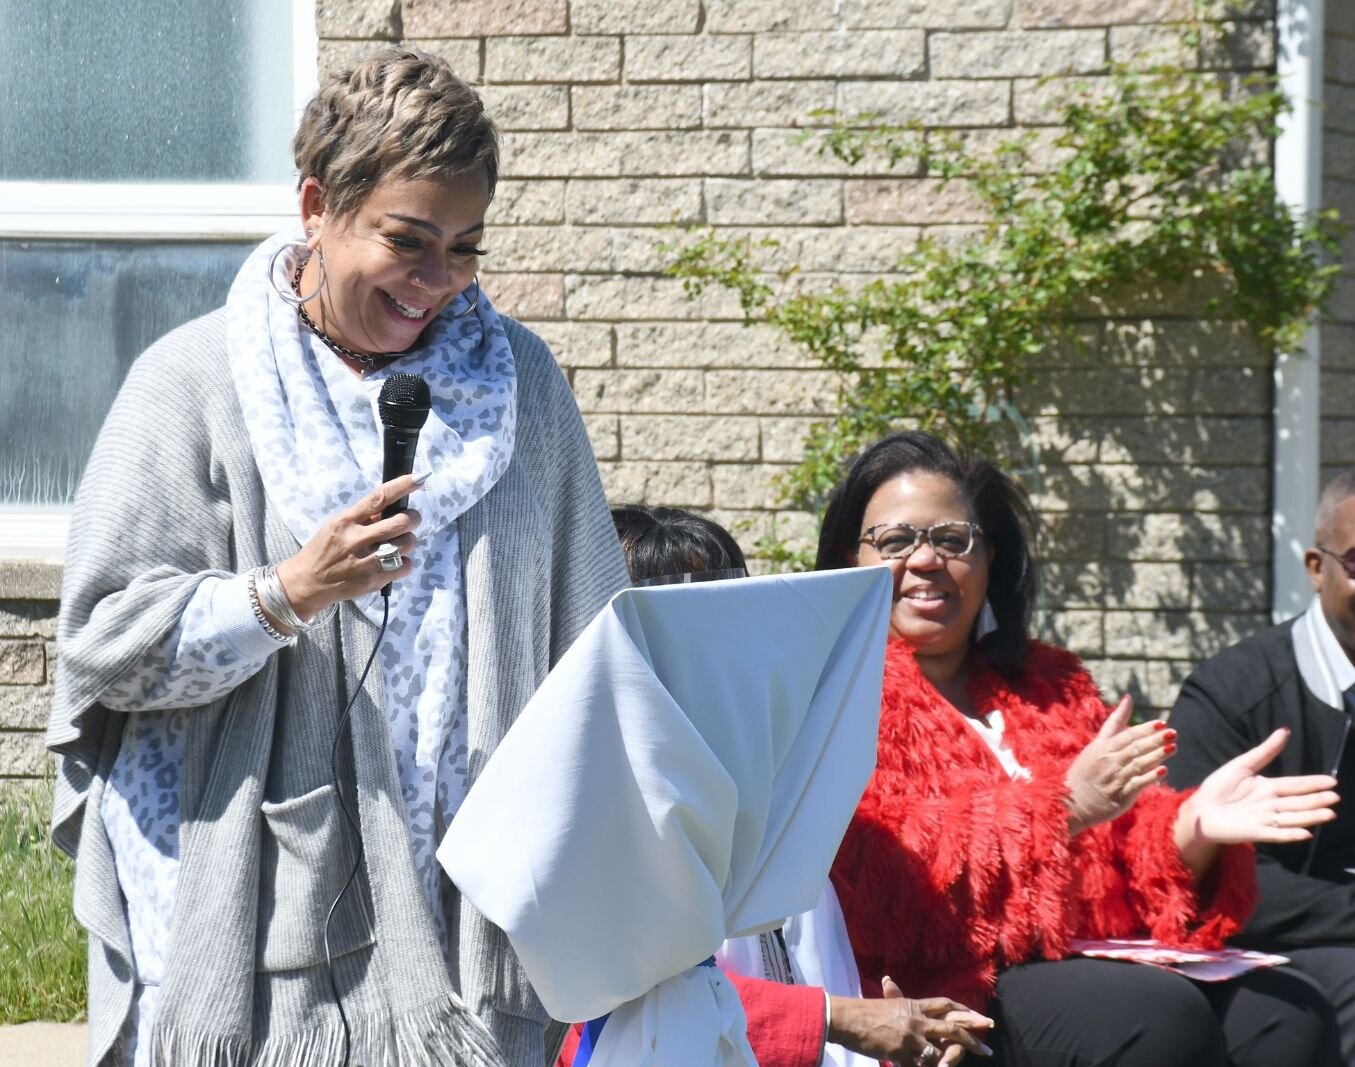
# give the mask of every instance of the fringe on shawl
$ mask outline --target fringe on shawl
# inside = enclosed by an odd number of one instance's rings
[[[394,1018],[374,1013],[351,1020],[350,1064],[366,1067],[509,1067],[485,1024],[453,995]],[[335,1067],[343,1062],[344,1038],[337,1011],[325,1026],[271,1038],[256,1049],[249,1040],[199,1032],[155,1027],[151,1063],[168,1067]]]

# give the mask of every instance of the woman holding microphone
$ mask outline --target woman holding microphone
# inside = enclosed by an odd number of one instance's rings
[[[301,227],[265,241],[245,263],[223,308],[171,332],[138,359],[107,418],[78,495],[65,568],[56,695],[47,740],[60,761],[53,836],[77,858],[76,914],[90,933],[90,1063],[331,1067],[337,1063],[543,1065],[556,1037],[503,936],[460,900],[433,858],[436,843],[477,773],[557,657],[627,578],[586,436],[567,384],[540,338],[497,312],[476,278],[498,169],[497,134],[478,97],[439,58],[394,49],[329,78],[306,109],[295,139]],[[377,399],[394,373],[418,375],[430,391],[413,474],[383,483]],[[413,510],[381,516],[407,494]]]

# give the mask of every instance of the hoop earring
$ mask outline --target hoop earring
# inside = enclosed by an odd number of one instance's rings
[[[322,249],[316,248],[315,253],[318,257],[320,272],[320,277],[314,290],[309,294],[302,296],[289,287],[285,290],[278,288],[275,279],[275,266],[278,256],[290,246],[282,245],[271,255],[268,267],[268,275],[269,283],[281,300],[293,307],[299,307],[318,296],[326,284],[327,276]]]
[[[475,311],[478,305],[481,295],[481,290],[477,272],[473,280],[476,290],[476,295],[474,300],[468,308],[451,316],[454,319],[458,319],[467,315]]]

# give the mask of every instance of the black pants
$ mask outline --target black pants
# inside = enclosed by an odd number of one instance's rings
[[[1339,1027],[1343,1061],[1346,1067],[1355,1067],[1355,946],[1323,946],[1305,949],[1287,949],[1282,952],[1291,958],[1291,966],[1313,979],[1323,988],[1334,1010]]]
[[[1063,961],[1030,963],[1007,970],[1000,976],[991,1013],[997,1024],[991,1044],[1002,1067],[1338,1067],[1337,1028],[1331,1005],[1320,986],[1305,975],[1283,968],[1256,971],[1224,983],[1196,983],[1157,967],[1076,957]]]

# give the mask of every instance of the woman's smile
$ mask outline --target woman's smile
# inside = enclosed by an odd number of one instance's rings
[[[956,558],[945,558],[924,540],[904,556],[887,560],[895,575],[895,595],[890,624],[892,636],[905,640],[919,656],[963,656],[969,645],[972,628],[986,596],[990,554],[983,546]],[[906,524],[916,530],[925,530],[938,523],[957,520],[973,521],[972,505],[959,488],[946,477],[924,472],[901,473],[880,486],[868,502],[861,525],[867,530],[895,524]],[[857,562],[863,564],[885,562],[873,544],[865,542],[859,545]]]
[[[402,318],[415,321],[422,321],[426,316],[429,307],[408,304],[399,300],[385,290],[380,290],[382,296],[386,298],[395,313]]]
[[[932,587],[914,587],[900,592],[899,599],[908,602],[912,609],[921,614],[931,615],[940,614],[946,610],[952,600],[951,593]]]
[[[303,205],[310,205],[304,220],[324,263],[324,287],[312,313],[323,331],[341,344],[367,354],[403,353],[416,345],[428,324],[475,281],[486,212],[490,188],[483,172],[434,178],[384,178],[352,214],[333,218],[324,209],[323,191],[312,178],[302,185]],[[321,280],[319,254],[307,262],[301,285],[306,292]]]

